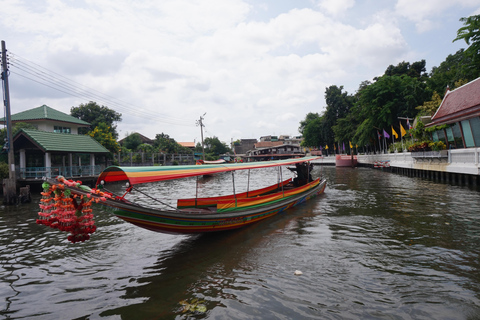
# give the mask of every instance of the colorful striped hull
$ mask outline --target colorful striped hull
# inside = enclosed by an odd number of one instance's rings
[[[149,230],[166,233],[177,234],[199,233],[214,232],[240,228],[273,216],[288,209],[304,202],[324,192],[326,184],[324,179],[307,190],[274,202],[241,211],[236,211],[221,213],[200,213],[197,211],[187,211],[183,212],[151,209],[131,204],[110,200],[103,204],[111,208],[116,216],[130,223]]]

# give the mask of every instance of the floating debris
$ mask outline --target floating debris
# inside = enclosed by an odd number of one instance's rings
[[[301,275],[304,273],[302,271],[298,270],[297,269],[294,273],[294,275],[298,275],[296,276]]]
[[[188,313],[186,312],[196,313],[194,312],[200,313],[204,313],[208,310],[205,304],[204,305],[205,301],[194,298],[189,302],[185,300],[180,301],[179,304],[183,306],[182,311],[182,313]]]

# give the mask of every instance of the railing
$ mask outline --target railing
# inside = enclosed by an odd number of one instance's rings
[[[447,150],[443,150],[441,151],[428,151],[412,152],[411,154],[412,158],[418,158],[416,159],[425,158],[448,158],[448,152]]]
[[[18,179],[41,179],[44,177],[55,177],[61,175],[67,178],[87,176],[95,176],[99,175],[104,168],[104,166],[98,165],[93,166],[74,166],[46,167],[37,167],[17,168]]]
[[[132,152],[133,153],[114,154],[115,164],[118,164],[120,166],[153,166],[157,165],[188,164],[195,164],[195,159],[193,154],[172,154],[154,153]]]

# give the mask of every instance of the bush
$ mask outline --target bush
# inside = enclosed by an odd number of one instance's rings
[[[8,164],[3,162],[1,162],[0,165],[0,179],[5,179],[9,178],[9,171]]]

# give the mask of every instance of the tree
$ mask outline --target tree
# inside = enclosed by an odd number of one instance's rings
[[[364,145],[372,143],[372,138],[375,142],[375,128],[381,132],[384,128],[388,128],[393,124],[398,123],[398,117],[412,117],[417,113],[416,107],[423,104],[432,95],[423,81],[415,77],[410,77],[406,75],[400,75],[388,76],[384,75],[376,79],[378,80],[362,90],[354,110],[353,118],[357,119],[358,123],[355,133],[355,142],[360,145]]]
[[[300,122],[300,125],[298,129],[299,133],[304,134],[304,130],[308,123],[312,121],[320,118],[320,115],[317,113],[313,113],[311,112],[306,115],[305,119]]]
[[[98,142],[112,153],[117,153],[120,151],[120,147],[115,139],[112,134],[109,127],[104,123],[99,123],[95,128],[95,129],[86,134],[90,136]]]
[[[123,145],[128,149],[132,151],[136,151],[138,147],[138,146],[142,144],[142,140],[140,135],[137,133],[135,132],[128,135],[127,136],[124,140]]]
[[[172,138],[167,134],[162,133],[156,135],[154,143],[154,146],[159,149],[159,151],[171,154],[178,153],[186,154],[190,154],[193,152],[188,148],[184,147],[179,144]]]
[[[17,122],[19,123],[15,123],[12,127],[12,137],[14,137],[21,129],[25,129],[36,130],[35,126],[29,123],[21,122]],[[7,128],[5,127],[1,129],[0,130],[0,151],[6,151],[3,148],[5,144],[7,136]],[[7,153],[3,152],[0,155],[0,162],[4,162],[7,163],[8,161]]]
[[[72,107],[70,111],[72,116],[87,122],[91,124],[92,131],[100,122],[106,124],[115,139],[119,138],[116,130],[117,126],[116,127],[115,123],[121,121],[122,115],[113,110],[108,108],[104,106],[99,106],[96,102],[91,101],[86,104],[81,104],[77,107]],[[79,134],[86,134],[90,129],[84,128],[79,128]]]
[[[435,91],[433,94],[432,98],[430,101],[426,101],[423,105],[417,107],[416,109],[420,111],[418,115],[422,116],[426,115],[427,116],[433,116],[436,111],[440,105],[442,101],[439,94]]]
[[[396,66],[390,65],[385,71],[384,75],[390,76],[399,75],[397,76],[405,75],[416,78],[423,78],[429,75],[425,73],[426,69],[426,60],[421,60],[411,64],[408,62],[403,61]]]
[[[464,54],[471,59],[471,64],[467,67],[470,69],[476,70],[476,74],[479,75],[480,63],[480,15],[476,15],[466,18],[464,17],[459,20],[463,22],[464,26],[457,30],[457,37],[452,41],[454,42],[463,39],[469,47],[465,50]]]
[[[326,144],[322,138],[322,136],[323,118],[319,117],[316,117],[306,123],[303,128],[303,137],[302,146],[309,147],[317,147]]]
[[[478,70],[467,67],[471,65],[472,59],[464,54],[464,49],[460,49],[454,55],[448,55],[446,59],[437,67],[433,67],[427,82],[428,86],[432,92],[436,91],[442,99],[447,88],[453,89],[455,86],[455,82],[463,79],[469,81],[476,79],[480,75]]]
[[[216,157],[218,159],[218,155],[224,154],[228,152],[231,152],[231,149],[225,144],[227,143],[221,142],[217,137],[213,136],[215,137],[209,137],[205,138],[204,142],[205,148],[205,153],[212,156]]]

